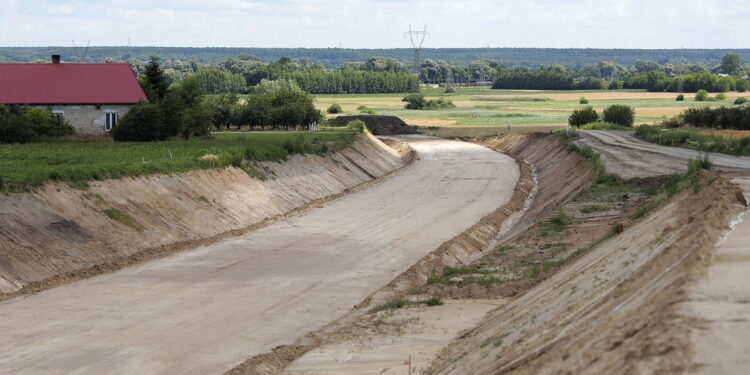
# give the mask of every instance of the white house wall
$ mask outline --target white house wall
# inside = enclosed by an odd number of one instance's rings
[[[106,133],[104,128],[105,124],[105,115],[106,111],[116,111],[120,120],[132,107],[132,105],[65,105],[61,106],[37,106],[40,108],[48,109],[52,111],[63,111],[63,116],[75,129],[76,133],[85,134],[102,134]]]

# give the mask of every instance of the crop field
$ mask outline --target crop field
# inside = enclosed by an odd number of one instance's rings
[[[442,88],[423,87],[421,92],[428,100],[443,97],[452,101],[457,108],[434,110],[407,110],[401,100],[405,94],[316,95],[316,107],[324,111],[330,105],[335,103],[341,105],[345,114],[359,114],[361,107],[371,108],[376,114],[398,116],[411,125],[446,128],[455,127],[483,128],[488,127],[495,128],[489,134],[507,131],[509,125],[512,132],[528,132],[528,128],[537,131],[546,127],[552,128],[567,124],[567,119],[572,110],[580,106],[579,101],[581,97],[587,98],[591,106],[601,112],[605,107],[615,104],[624,104],[636,108],[636,124],[653,123],[675,115],[690,107],[701,106],[731,106],[735,97],[748,96],[744,93],[729,93],[724,101],[698,102],[693,100],[694,94],[685,94],[685,101],[675,101],[676,93],[653,93],[640,90],[590,91],[583,90],[575,91],[497,90],[486,87],[457,87],[455,93],[444,93]]]

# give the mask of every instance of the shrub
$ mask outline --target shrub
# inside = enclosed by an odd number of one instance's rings
[[[351,130],[353,130],[359,133],[363,133],[365,128],[366,128],[366,125],[363,121],[359,120],[352,120],[347,123],[347,128]]]
[[[716,100],[721,101],[726,100],[726,94],[722,93],[718,93],[716,96]]]
[[[629,106],[625,105],[612,105],[604,109],[603,114],[603,121],[606,122],[629,127],[633,125],[634,122],[635,112],[633,108]]]
[[[433,110],[435,109],[454,108],[456,107],[452,101],[442,98],[440,98],[436,100],[429,100],[426,104],[425,109],[429,109]]]
[[[696,92],[695,99],[697,101],[706,101],[708,98],[708,92],[705,90],[699,90]]]
[[[579,104],[589,104],[589,100],[588,99],[584,97],[580,97],[579,102]]]
[[[598,121],[599,117],[596,111],[591,106],[587,106],[581,108],[575,109],[569,117],[568,121],[570,125],[576,126],[580,126]]]
[[[336,103],[332,103],[327,109],[327,113],[332,114],[337,114],[343,112],[343,111],[342,107],[338,104]]]
[[[444,93],[455,93],[456,91],[454,87],[453,86],[449,86],[445,89]]]
[[[684,96],[683,94],[679,94],[676,98],[676,101],[684,101]]]
[[[371,108],[367,108],[362,110],[361,109],[360,113],[373,115],[376,114],[375,110]]]
[[[0,104],[0,143],[25,143],[33,141],[43,137],[58,137],[73,134],[73,128],[65,119],[45,110],[14,105],[8,106]]]
[[[744,97],[740,97],[736,99],[735,98],[734,104],[737,105],[741,105],[748,102],[748,99]]]
[[[749,81],[739,77],[735,83],[735,90],[738,92],[744,92],[748,91],[749,88],[750,90],[750,83]]]
[[[356,109],[360,111],[368,109],[368,107],[364,105],[361,105],[356,108]]]
[[[402,99],[402,102],[406,102],[405,108],[408,109],[421,110],[427,106],[427,102],[423,94],[410,94]]]
[[[176,134],[170,134],[166,130],[162,112],[157,104],[152,104],[140,103],[135,106],[124,116],[120,119],[119,124],[112,129],[112,135],[115,141],[147,141],[164,140]]]

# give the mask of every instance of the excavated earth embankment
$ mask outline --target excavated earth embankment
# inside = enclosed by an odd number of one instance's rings
[[[681,311],[680,303],[687,299],[686,292],[690,282],[701,278],[711,263],[715,242],[727,229],[728,220],[746,209],[739,187],[711,172],[702,172],[698,189],[688,188],[648,216],[629,227],[619,235],[603,242],[521,297],[490,313],[484,322],[464,334],[443,352],[430,368],[432,374],[500,374],[509,373],[532,374],[579,374],[683,373],[692,367],[691,328],[701,323]]]
[[[362,321],[368,319],[363,314],[376,305],[402,296],[426,283],[428,277],[444,267],[455,267],[483,255],[496,244],[523,231],[542,218],[555,211],[572,197],[590,185],[593,172],[588,162],[578,154],[569,150],[557,136],[538,134],[519,134],[480,140],[482,145],[513,156],[521,168],[521,176],[517,184],[512,198],[509,202],[483,218],[475,225],[448,241],[413,265],[387,285],[362,302],[346,317],[306,336],[293,345],[276,348],[273,352],[254,357],[228,374],[275,374],[280,372],[292,362],[314,348],[321,348],[313,355],[317,358],[325,357],[328,349],[346,345],[361,329]],[[358,359],[358,349],[349,354],[350,363],[341,358],[331,359],[341,367],[369,373],[379,364],[366,365],[367,360]],[[352,347],[370,346],[368,338],[362,338],[363,342],[353,341]],[[331,367],[322,367],[320,373],[330,372]],[[381,362],[389,357],[375,354]],[[320,362],[324,366],[331,363],[324,360]]]
[[[323,155],[297,155],[282,163],[262,163],[258,166],[268,178],[264,180],[255,178],[235,167],[194,171],[173,175],[161,175],[92,182],[87,190],[76,190],[63,183],[49,183],[34,192],[0,197],[0,299],[33,292],[162,256],[181,250],[211,243],[275,222],[367,185],[410,163],[414,156],[407,147],[396,151],[368,134],[354,142],[350,147]]]

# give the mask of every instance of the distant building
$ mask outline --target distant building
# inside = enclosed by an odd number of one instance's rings
[[[748,75],[744,75],[740,78],[747,80],[750,80],[750,76]]]
[[[78,133],[91,134],[104,134],[116,126],[120,118],[128,112],[134,104],[147,99],[136,78],[128,64],[92,64],[60,63],[60,55],[52,55],[52,63],[44,64],[0,64],[0,103],[9,104],[20,104],[45,108],[63,117],[71,123]]]

